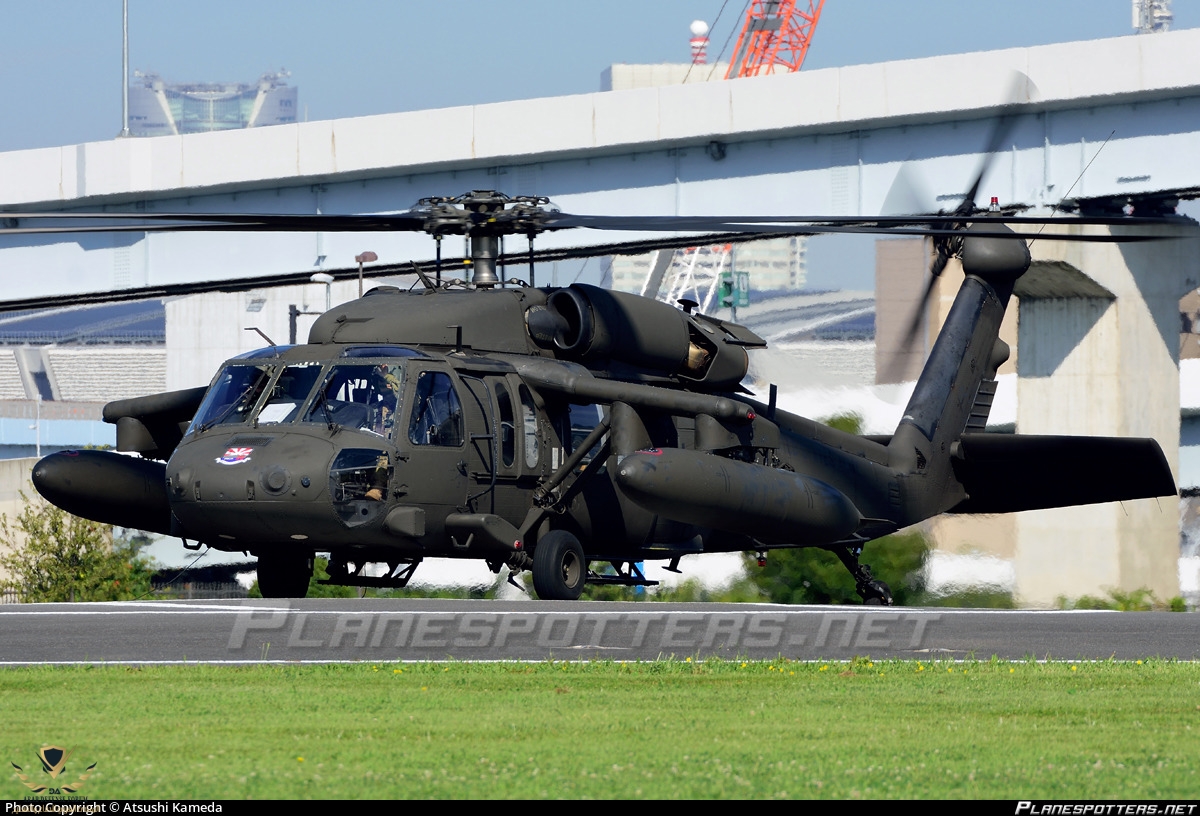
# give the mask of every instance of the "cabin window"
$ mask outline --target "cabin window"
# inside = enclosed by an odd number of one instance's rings
[[[495,386],[496,396],[499,412],[499,427],[501,457],[504,468],[511,468],[515,462],[516,444],[516,430],[513,405],[508,389],[502,382],[496,382]]]
[[[604,413],[601,405],[570,405],[571,440],[569,452],[574,452],[586,439],[589,434],[599,425]],[[593,460],[598,453],[602,444],[602,440],[593,445],[583,459],[580,465],[585,466]]]
[[[539,464],[539,443],[537,413],[531,392],[526,386],[520,385],[520,392],[522,407],[522,411],[525,464],[528,469],[536,469]]]
[[[449,376],[443,372],[427,371],[421,373],[417,383],[409,429],[409,439],[413,444],[420,445],[460,447],[464,440],[463,415],[462,406]]]

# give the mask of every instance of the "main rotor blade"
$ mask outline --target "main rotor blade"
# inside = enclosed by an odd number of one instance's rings
[[[214,292],[236,292],[268,287],[308,283],[313,270],[307,270],[252,277],[157,285],[137,288],[11,299],[0,296],[0,312],[57,306],[106,303]],[[582,246],[538,249],[533,252],[534,263],[547,263],[616,255],[640,255],[655,251],[699,246],[761,241],[787,234],[801,234],[793,226],[789,232],[750,233],[741,232],[659,237],[644,240],[603,243]],[[414,262],[406,260],[402,263],[370,265],[364,275],[368,279],[412,273]],[[528,264],[530,254],[523,250],[498,257],[496,264],[521,268]],[[463,278],[469,275],[463,258],[442,258],[441,268],[444,279],[455,274],[454,270],[461,269]],[[1026,236],[1054,240],[1110,241],[1110,236],[1066,236],[1042,234]],[[338,280],[351,280],[359,276],[356,266],[342,269],[325,269]],[[438,261],[430,259],[414,263],[427,273],[433,274],[438,267]],[[972,237],[1015,238],[1012,233],[972,232]],[[1137,236],[1128,240],[1152,240],[1157,236]],[[844,232],[872,232],[847,227]],[[927,283],[927,290],[933,287],[932,280]],[[909,327],[909,335],[917,331]]]
[[[107,221],[109,230],[131,222],[147,226],[164,222],[167,228],[194,224],[216,229],[237,225],[250,225],[279,230],[308,230],[319,231],[388,229],[421,230],[430,216],[429,212],[415,211],[381,214],[208,213],[90,212],[34,212],[0,211],[0,219],[16,223],[7,229],[17,229],[20,221]],[[965,220],[962,214],[902,213],[872,216],[796,215],[593,215],[546,211],[540,225],[549,229],[584,228],[618,230],[692,229],[707,230],[727,226],[767,224],[890,225],[956,223]],[[1173,223],[1179,218],[1114,215],[1078,216],[1060,213],[1048,217],[979,212],[968,214],[998,222],[1035,224],[1056,223],[1107,225]]]
[[[149,285],[143,287],[7,299],[0,290],[0,313],[53,307],[125,302],[215,292],[240,292],[279,286],[309,284],[313,269],[240,278]],[[616,255],[640,255],[659,250],[697,246],[697,237],[674,237],[618,242],[578,247],[537,249],[533,254],[534,262],[540,264]],[[434,259],[396,263],[373,264],[365,268],[364,277],[370,279],[414,274],[415,267],[432,276],[440,267],[444,279],[452,278],[459,269],[463,277],[469,276],[466,260],[460,257],[443,257],[440,262]],[[708,234],[699,242],[719,244],[763,240],[774,236],[736,234]],[[499,256],[496,264],[519,269],[528,266],[530,254],[526,250]],[[322,269],[336,280],[355,280],[359,274],[358,266]]]
[[[934,257],[931,262],[929,271],[932,285],[932,279],[939,277],[947,265],[951,256],[947,251],[939,247],[934,247]]]
[[[291,232],[309,233],[324,232],[414,232],[421,231],[420,227],[405,228],[379,224],[321,226],[317,224],[282,226],[277,224],[248,222],[244,223],[148,224],[130,224],[95,226],[60,226],[0,228],[0,235],[42,235],[107,233],[241,232],[261,232],[268,233]]]
[[[687,222],[686,226],[680,226],[676,218],[669,223],[651,224],[632,222],[625,226],[588,226],[592,229],[630,231],[682,231],[694,233],[673,240],[671,245],[681,248],[715,241],[711,229],[724,227],[729,232],[718,233],[720,241],[731,242],[776,236],[835,234],[857,234],[952,237],[958,233],[950,226],[962,220],[941,221],[946,227],[889,225],[872,222],[844,224],[767,223],[751,224],[718,220],[707,222]],[[250,223],[199,223],[195,224],[22,227],[0,229],[0,237],[11,235],[59,235],[103,233],[237,232],[366,232],[417,231],[411,227],[405,230],[381,224],[341,222],[332,226],[300,225],[283,226],[276,224]],[[1196,227],[1178,222],[1156,219],[1116,219],[1113,225],[1146,226],[1173,224],[1179,228],[1174,234],[1114,234],[1103,235],[1024,231],[979,230],[971,233],[978,237],[1037,239],[1079,242],[1140,242],[1195,235]],[[1064,219],[1017,222],[997,219],[996,223],[1086,225],[1097,223]]]
[[[476,223],[467,213],[456,219],[426,209],[387,214],[371,214],[135,213],[0,213],[4,226],[0,227],[0,235],[50,235],[67,233],[228,231],[281,232],[332,232],[429,231],[451,233],[480,228],[500,234],[513,233],[525,234],[579,228],[618,231],[633,231],[771,234],[876,233],[941,235],[938,226],[953,227],[970,220],[968,215],[823,216],[797,215],[709,216],[617,216],[581,215],[544,210],[531,213],[527,210],[506,217],[503,213]],[[977,219],[1012,225],[1090,225],[1151,226],[1181,223],[1177,217],[1089,216],[1028,216],[988,214]]]
[[[276,214],[198,214],[178,213],[164,214],[128,213],[0,213],[0,218],[15,225],[0,228],[0,235],[110,232],[262,231],[267,232],[424,231],[425,217],[410,213],[379,215]],[[21,226],[22,221],[51,222],[40,226]],[[102,224],[87,223],[96,221],[109,222]]]
[[[953,224],[963,223],[959,220],[945,222],[947,227],[898,226],[799,224],[771,224],[739,225],[735,223],[719,222],[714,226],[723,226],[736,231],[723,234],[726,242],[736,241],[738,236],[744,236],[742,240],[779,235],[859,234],[874,235],[894,235],[928,237],[958,237],[962,232],[949,227]],[[1038,231],[972,230],[972,236],[991,238],[1060,240],[1074,242],[1120,243],[1149,241],[1197,235],[1197,228],[1176,223],[1180,227],[1174,234],[1121,234],[1113,235],[1077,234]],[[693,237],[682,236],[674,245],[681,247],[697,246],[713,242],[713,237],[698,233]],[[982,219],[970,223],[980,224]],[[636,227],[628,231],[639,231]]]
[[[1053,216],[1026,216],[980,213],[975,218],[958,214],[862,216],[607,216],[555,213],[547,217],[545,224],[548,229],[556,230],[574,228],[639,231],[660,230],[689,231],[723,230],[753,231],[788,225],[799,225],[816,230],[822,227],[853,226],[887,231],[900,226],[955,225],[964,221],[1037,225],[1055,224],[1068,225],[1108,225],[1145,226],[1181,224],[1180,217],[1102,216],[1073,216],[1060,214]]]

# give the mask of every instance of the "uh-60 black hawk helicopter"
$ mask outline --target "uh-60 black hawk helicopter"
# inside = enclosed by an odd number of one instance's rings
[[[319,317],[305,345],[267,347],[229,360],[207,387],[121,400],[105,405],[104,420],[117,425],[117,448],[143,457],[91,450],[54,453],[37,463],[32,478],[43,496],[65,510],[95,520],[256,555],[260,588],[267,598],[305,595],[317,553],[327,553],[332,584],[404,587],[423,558],[482,558],[494,572],[531,570],[536,593],[543,599],[576,599],[586,583],[648,584],[637,564],[695,554],[811,546],[834,551],[850,571],[864,602],[890,604],[890,590],[859,560],[866,542],[941,513],[994,513],[1168,495],[1176,488],[1162,452],[1155,440],[983,434],[998,368],[1009,353],[997,334],[1015,283],[1031,263],[1023,229],[1046,222],[1132,224],[1132,218],[1025,218],[975,213],[975,184],[961,207],[948,215],[858,219],[577,216],[558,212],[544,199],[477,191],[452,199],[431,199],[393,216],[129,214],[24,216],[7,232],[121,230],[412,230],[469,236],[471,281],[441,281],[442,263],[418,268],[424,286],[406,291],[384,285]],[[745,395],[748,352],[767,344],[744,326],[653,300],[587,285],[543,289],[497,276],[498,240],[509,233],[530,238],[543,231],[573,228],[691,231],[670,245],[779,233],[880,232],[934,235],[939,269],[950,255],[960,256],[966,277],[894,435],[857,437],[796,416]],[[1077,234],[1066,239],[1113,240],[1111,236]]]

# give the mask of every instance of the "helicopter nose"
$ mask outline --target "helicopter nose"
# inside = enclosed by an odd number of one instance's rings
[[[164,463],[131,457],[104,451],[82,450],[57,452],[40,459],[32,471],[32,481],[39,494],[54,505],[68,512],[97,522],[167,534],[171,533],[170,510],[167,498]]]

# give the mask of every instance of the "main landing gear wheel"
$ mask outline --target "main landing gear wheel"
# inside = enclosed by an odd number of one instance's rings
[[[577,600],[586,582],[587,564],[582,546],[576,537],[566,531],[552,531],[538,541],[535,549],[532,569],[534,586],[537,596],[543,600]]]
[[[257,571],[259,588],[263,598],[304,598],[307,593],[310,580],[313,574],[314,560],[312,554],[280,552],[264,552],[259,554]]]

